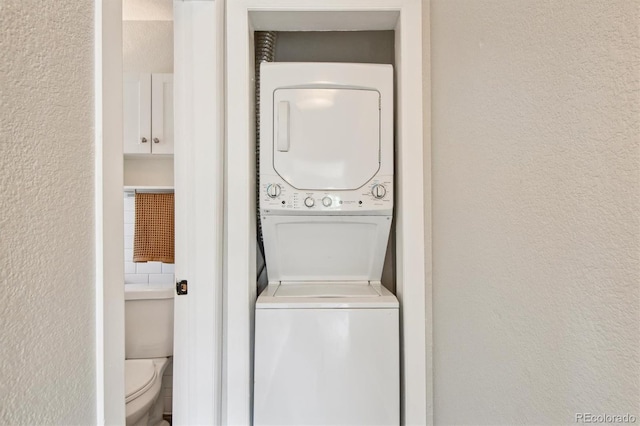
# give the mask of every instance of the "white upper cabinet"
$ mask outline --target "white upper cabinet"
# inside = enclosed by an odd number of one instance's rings
[[[124,154],[173,154],[174,141],[173,118],[173,74],[125,73],[123,81],[124,143],[123,148]]]

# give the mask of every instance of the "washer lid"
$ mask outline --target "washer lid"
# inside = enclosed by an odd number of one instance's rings
[[[273,295],[273,297],[291,297],[295,298],[302,297],[328,298],[343,297],[381,297],[381,292],[367,282],[359,283],[338,283],[334,282],[320,283],[304,283],[281,283]]]
[[[263,238],[269,281],[274,282],[353,282],[381,281],[391,222],[391,216],[278,216],[274,215],[262,217]]]
[[[309,88],[305,89],[278,89],[274,91],[273,106],[273,161],[276,172],[288,183],[297,189],[316,190],[351,190],[359,188],[373,178],[380,168],[380,93],[374,90],[327,88]]]
[[[133,360],[125,360],[125,402],[128,403],[143,394],[151,388],[156,378],[157,374],[155,366],[152,360],[148,359],[135,359]]]
[[[397,298],[378,282],[294,282],[272,283],[261,293],[256,302],[256,310],[267,309],[398,309],[399,305]]]

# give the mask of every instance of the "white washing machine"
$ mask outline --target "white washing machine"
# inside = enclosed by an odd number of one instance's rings
[[[393,68],[388,65],[325,63],[263,63],[261,70],[261,95],[260,210],[269,283],[256,302],[254,382],[254,425],[394,425],[399,423],[399,332],[398,301],[380,282],[393,211]]]

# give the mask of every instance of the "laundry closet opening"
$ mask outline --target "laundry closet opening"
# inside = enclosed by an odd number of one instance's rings
[[[397,81],[395,70],[395,30],[379,30],[375,31],[260,31],[254,32],[254,49],[256,65],[257,92],[259,95],[259,62],[262,60],[270,62],[322,62],[376,64],[388,64],[394,66],[394,140],[396,132],[395,128],[396,116],[395,96]],[[381,279],[382,285],[395,294],[395,275],[396,252],[395,247],[396,237],[394,220],[391,225]],[[258,198],[256,204],[257,208],[258,239],[257,250],[257,295],[267,286],[268,280],[269,266],[265,259],[262,241],[261,224],[259,213],[260,203]],[[256,120],[256,176],[257,180],[256,195],[258,197],[260,145],[259,128],[259,120]],[[256,96],[256,118],[260,117],[259,96]],[[394,171],[397,166],[394,143]]]

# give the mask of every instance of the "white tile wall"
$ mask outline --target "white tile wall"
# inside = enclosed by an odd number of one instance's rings
[[[174,264],[172,264],[162,263],[162,274],[174,274],[175,267]]]
[[[147,284],[167,286],[173,286],[175,282],[174,279],[174,265],[160,262],[155,262],[133,263],[133,248],[135,217],[135,198],[133,194],[124,192],[124,239],[125,283]]]
[[[139,274],[134,273],[130,274],[125,274],[125,284],[148,284],[149,280],[149,275],[147,274]]]
[[[136,273],[143,274],[158,274],[162,272],[161,262],[157,262],[153,261],[154,262],[136,263]]]
[[[148,280],[149,284],[165,286],[171,286],[173,283],[173,279],[174,275],[172,274],[149,274],[148,276]]]

